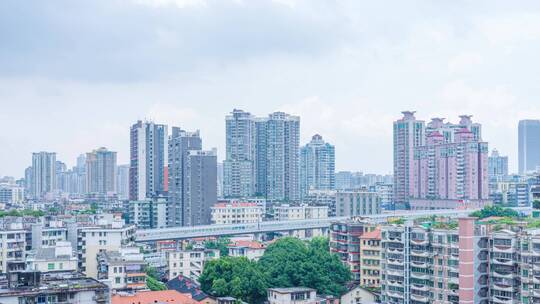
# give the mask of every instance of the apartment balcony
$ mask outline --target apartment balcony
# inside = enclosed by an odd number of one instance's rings
[[[399,281],[393,280],[386,280],[386,285],[390,286],[399,287],[403,287],[404,283]]]
[[[513,277],[513,273],[509,272],[501,272],[493,271],[491,275],[495,278],[499,278],[512,279]]]
[[[412,250],[410,252],[412,257],[413,256],[424,257],[428,257],[430,256],[430,252],[426,251]]]
[[[410,295],[411,299],[412,299],[419,302],[426,303],[430,303],[430,299],[429,297],[413,294]]]
[[[411,261],[411,265],[415,267],[423,268],[427,268],[431,266],[429,264],[425,262]]]
[[[404,264],[403,260],[393,259],[388,259],[386,264],[393,265],[403,266]]]
[[[428,240],[426,239],[411,239],[411,243],[418,245],[426,245],[428,244]]]
[[[510,298],[498,296],[493,296],[491,297],[492,303],[507,304],[514,304],[519,302],[515,302]]]
[[[494,252],[511,253],[512,253],[516,250],[510,245],[493,245],[492,251]]]
[[[412,278],[423,279],[429,279],[430,277],[430,275],[422,273],[415,272],[411,272],[411,274],[410,274]]]
[[[411,284],[411,289],[412,289],[425,292],[429,291],[429,287],[425,285],[419,284]]]
[[[386,239],[389,242],[402,243],[402,238],[400,237],[391,236],[387,236]]]
[[[388,248],[387,252],[388,251],[390,253],[401,254],[403,253],[403,249],[401,248]]]
[[[388,269],[386,269],[386,274],[395,276],[402,277],[404,276],[404,271],[400,270]]]
[[[404,299],[404,297],[402,293],[400,292],[388,290],[386,293],[389,297],[391,297],[399,299]]]
[[[448,282],[455,284],[459,284],[459,278],[457,277],[449,277],[448,280]]]
[[[494,258],[491,260],[491,264],[496,265],[496,264],[503,265],[512,266],[514,265],[514,261],[510,259],[500,258]]]
[[[504,281],[494,282],[491,284],[493,285],[492,288],[494,290],[498,290],[502,291],[513,292],[514,290],[513,284],[512,280],[502,280]]]

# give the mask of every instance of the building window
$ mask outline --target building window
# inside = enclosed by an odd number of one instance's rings
[[[48,263],[48,270],[54,270],[55,268],[55,267],[54,263]]]

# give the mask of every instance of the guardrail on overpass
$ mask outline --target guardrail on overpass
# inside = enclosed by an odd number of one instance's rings
[[[210,225],[187,227],[177,227],[156,229],[136,230],[136,242],[151,242],[163,240],[177,240],[201,237],[213,237],[233,235],[252,234],[300,230],[328,228],[332,222],[349,219],[347,217],[330,217],[332,218],[301,220],[279,221],[273,221],[245,224]],[[441,216],[466,216],[477,209],[469,209],[465,210],[440,210],[406,211],[398,211],[374,215],[361,216],[382,222],[391,217],[402,217],[410,219],[434,215]],[[512,208],[520,212],[530,212],[530,207]]]

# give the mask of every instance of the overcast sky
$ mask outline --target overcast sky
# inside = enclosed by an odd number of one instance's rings
[[[31,163],[31,151],[57,151],[57,158],[72,166],[78,154],[103,146],[118,152],[119,165],[129,161],[129,126],[139,119],[149,119],[190,130],[200,129],[205,148],[217,147],[222,159],[225,143],[224,116],[234,108],[240,108],[259,116],[280,110],[301,116],[302,144],[317,132],[336,147],[337,170],[358,170],[375,173],[390,173],[392,169],[392,121],[399,118],[402,110],[416,110],[418,118],[445,117],[456,123],[458,114],[472,114],[474,120],[483,124],[483,139],[510,158],[511,170],[515,171],[517,164],[517,124],[519,119],[540,117],[540,1],[486,1],[346,1],[170,0],[36,1],[2,0],[0,6],[0,175],[22,176],[24,168]]]

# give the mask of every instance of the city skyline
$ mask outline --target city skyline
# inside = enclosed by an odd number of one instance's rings
[[[509,155],[510,172],[517,172],[517,126],[520,119],[539,119],[540,113],[535,97],[538,93],[535,55],[540,48],[540,31],[536,31],[540,13],[538,3],[531,2],[518,8],[508,3],[498,2],[488,6],[478,3],[417,4],[393,3],[391,10],[379,3],[340,2],[336,4],[313,1],[145,1],[91,2],[77,7],[64,2],[8,2],[0,14],[0,25],[5,47],[0,58],[0,88],[2,103],[0,125],[4,130],[17,129],[1,134],[5,146],[0,152],[0,174],[21,177],[34,151],[56,151],[59,158],[71,166],[78,154],[102,146],[118,152],[118,164],[128,164],[128,127],[134,120],[150,118],[156,122],[202,132],[209,147],[217,147],[220,161],[225,155],[224,115],[237,107],[259,116],[279,110],[302,117],[301,144],[307,143],[315,133],[336,145],[336,169],[384,173],[392,172],[392,131],[388,127],[403,110],[415,110],[423,117],[453,117],[468,112],[484,124],[484,138],[503,155]],[[29,27],[20,27],[20,20],[29,20]],[[68,16],[79,15],[76,26]],[[382,22],[380,11],[388,15]],[[12,18],[14,9],[20,18]]]

